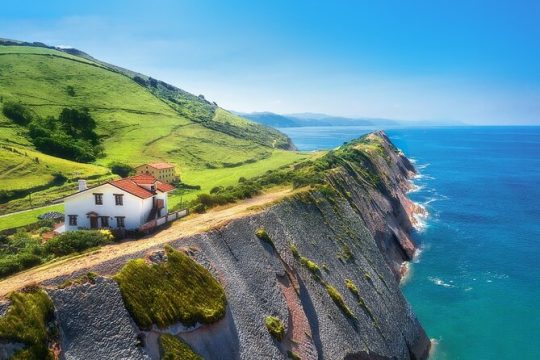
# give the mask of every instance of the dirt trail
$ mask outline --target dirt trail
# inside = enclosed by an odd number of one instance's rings
[[[174,222],[170,227],[148,237],[135,241],[129,241],[105,246],[94,252],[64,259],[24,271],[0,281],[0,298],[31,283],[40,283],[59,276],[68,275],[76,271],[92,267],[115,258],[142,251],[158,245],[163,244],[191,235],[203,232],[222,226],[235,219],[260,212],[263,207],[291,195],[297,191],[282,188],[233,204],[215,208],[204,214],[198,215],[192,215],[182,220]]]

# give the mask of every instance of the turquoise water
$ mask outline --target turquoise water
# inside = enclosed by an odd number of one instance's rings
[[[406,129],[392,129],[387,131],[393,142],[415,161],[421,175],[415,181],[420,190],[410,194],[413,200],[424,205],[429,212],[425,227],[414,235],[422,250],[411,267],[410,279],[402,289],[430,337],[437,341],[432,359],[540,359],[540,127],[464,127],[460,128]],[[345,128],[319,129],[321,136],[317,139],[315,127],[307,129],[307,137],[302,137],[302,129],[284,129],[302,149],[331,148],[363,133],[366,129]]]

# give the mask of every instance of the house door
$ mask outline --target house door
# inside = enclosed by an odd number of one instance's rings
[[[96,216],[92,216],[88,218],[90,219],[90,228],[93,229],[97,229],[98,227],[98,218]]]

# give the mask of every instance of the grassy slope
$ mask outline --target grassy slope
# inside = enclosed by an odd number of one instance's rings
[[[106,165],[113,161],[120,161],[135,165],[145,162],[162,160],[174,163],[186,182],[200,185],[207,191],[217,185],[230,185],[236,183],[240,176],[248,177],[258,175],[275,166],[279,166],[302,159],[305,155],[272,148],[276,134],[218,108],[213,117],[211,126],[200,121],[195,112],[197,107],[185,106],[179,112],[180,106],[153,94],[151,90],[138,84],[119,72],[111,71],[100,64],[55,50],[35,47],[9,46],[0,46],[0,75],[2,79],[0,97],[2,101],[18,101],[26,105],[38,116],[57,116],[64,107],[89,108],[92,115],[98,122],[98,131],[103,137],[106,157],[98,160],[95,165],[84,165],[35,153],[25,136],[25,129],[13,124],[0,113],[0,176],[0,189],[26,189],[46,183],[51,179],[54,172],[60,171],[69,178],[99,176],[107,173]],[[258,142],[248,140],[249,136],[242,137],[228,135],[244,128],[262,138],[268,133],[265,146]],[[46,201],[69,192],[75,187],[71,185],[35,199]],[[16,200],[3,206],[2,212],[18,210],[27,206],[27,201]],[[213,130],[215,123],[225,124],[226,133]],[[186,105],[194,104],[197,98],[190,95],[183,100]],[[15,147],[27,156],[11,152],[2,146]],[[69,96],[66,90],[67,86],[73,86],[76,96]],[[0,218],[0,229],[5,223],[10,219]],[[30,159],[36,156],[40,158],[39,165]]]

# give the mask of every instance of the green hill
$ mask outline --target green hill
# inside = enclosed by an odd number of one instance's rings
[[[170,85],[134,72],[101,62],[79,51],[54,49],[40,44],[31,46],[0,41],[0,88],[0,109],[11,103],[20,103],[33,118],[44,119],[51,117],[58,118],[63,109],[86,109],[97,124],[96,131],[104,154],[90,164],[83,164],[44,154],[38,151],[30,139],[28,126],[20,125],[0,113],[0,214],[28,208],[30,204],[25,195],[32,192],[34,206],[45,204],[73,191],[76,178],[89,178],[96,182],[104,181],[111,176],[108,166],[113,162],[121,162],[134,166],[145,162],[166,161],[176,164],[184,182],[191,185],[201,185],[201,192],[208,192],[213,186],[235,184],[240,176],[250,177],[259,175],[270,169],[304,159],[307,155],[292,151],[291,141],[277,130],[249,121],[220,108],[215,104]],[[197,190],[183,195],[185,200],[195,196]],[[173,196],[173,204],[180,199]]]

